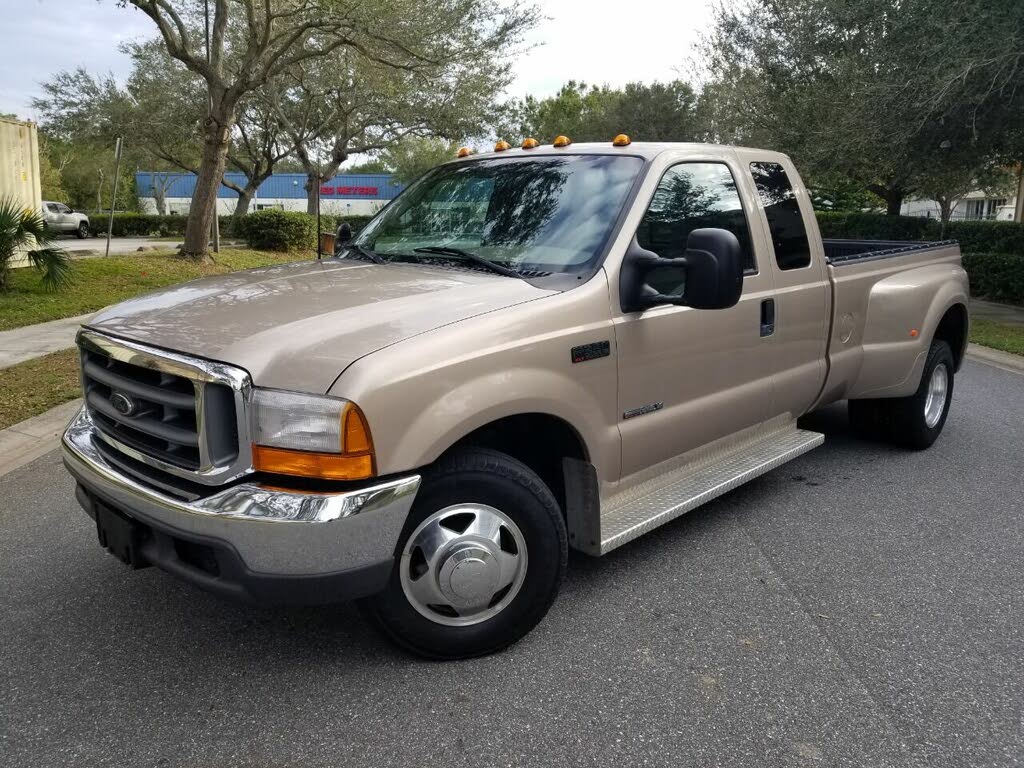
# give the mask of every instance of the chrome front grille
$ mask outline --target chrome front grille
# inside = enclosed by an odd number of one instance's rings
[[[91,331],[81,331],[79,335],[85,403],[99,439],[126,456],[173,475],[209,485],[220,484],[252,470],[247,431],[247,412],[251,383],[245,370],[123,341]]]
[[[194,471],[200,468],[199,442],[195,387],[192,381],[175,375],[126,363],[96,352],[82,351],[82,368],[85,399],[91,415],[99,429],[128,445],[169,463]]]

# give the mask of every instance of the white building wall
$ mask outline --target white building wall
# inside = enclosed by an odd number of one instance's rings
[[[376,214],[389,201],[376,199],[327,199],[321,198],[321,212],[325,214],[361,216]],[[306,198],[255,198],[250,205],[250,212],[270,208],[291,211],[305,212],[307,204]],[[188,215],[192,198],[170,198],[166,199],[167,213],[174,215]],[[218,198],[218,213],[222,215],[230,215],[234,212],[237,200],[231,198]],[[155,198],[140,198],[140,207],[144,213],[157,214]]]
[[[1016,196],[994,198],[987,196],[982,192],[973,192],[961,199],[953,209],[951,215],[952,220],[978,220],[983,218],[988,220],[1013,221],[1016,203]],[[900,210],[901,215],[909,216],[928,217],[937,219],[941,218],[939,205],[936,201],[921,199],[912,199],[904,202]],[[985,204],[980,207],[985,210],[986,216],[978,215],[979,207],[978,202],[990,200],[1006,200],[999,206]],[[987,212],[991,209],[991,215]]]

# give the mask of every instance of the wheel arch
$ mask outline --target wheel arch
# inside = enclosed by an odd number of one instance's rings
[[[457,439],[441,453],[441,458],[468,447],[489,448],[508,455],[524,464],[537,474],[552,492],[565,515],[567,509],[566,484],[564,465],[566,459],[590,463],[590,451],[582,434],[566,419],[550,413],[533,411],[504,416],[485,423]]]
[[[933,340],[942,340],[948,343],[953,354],[956,372],[960,370],[965,355],[969,331],[969,315],[965,303],[958,302],[951,305],[942,316],[938,323],[932,336]]]

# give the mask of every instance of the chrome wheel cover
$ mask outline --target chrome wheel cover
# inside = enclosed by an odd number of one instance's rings
[[[399,566],[401,585],[406,598],[417,612],[436,623],[449,626],[466,626],[486,621],[501,612],[516,596],[524,581],[527,567],[527,551],[524,537],[516,524],[500,510],[483,504],[460,504],[447,507],[432,514],[415,529],[404,545]]]
[[[934,428],[939,422],[944,411],[948,392],[949,376],[946,364],[939,364],[934,368],[928,385],[924,408],[924,414],[925,422],[928,428]]]

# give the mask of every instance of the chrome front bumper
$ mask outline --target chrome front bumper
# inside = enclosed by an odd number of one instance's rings
[[[94,497],[119,512],[161,532],[190,541],[207,542],[236,554],[244,571],[256,578],[285,577],[298,582],[306,578],[338,575],[374,566],[380,571],[393,560],[399,537],[421,481],[416,474],[354,491],[320,494],[275,490],[252,483],[234,485],[194,501],[183,501],[142,484],[108,462],[93,443],[96,429],[84,409],[70,422],[62,440],[65,465],[87,493],[83,506]]]

